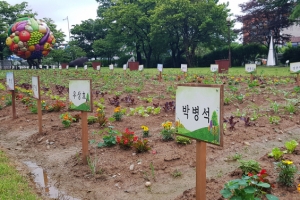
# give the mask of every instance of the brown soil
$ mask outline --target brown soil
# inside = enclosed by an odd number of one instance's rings
[[[117,146],[99,149],[90,144],[89,149],[91,160],[97,160],[97,173],[93,175],[89,166],[83,164],[81,158],[81,123],[73,123],[70,128],[64,128],[58,116],[62,113],[67,112],[67,108],[60,112],[43,113],[43,133],[38,135],[37,114],[31,114],[21,102],[16,100],[17,119],[12,119],[11,107],[4,107],[0,112],[0,148],[6,152],[16,163],[18,167],[25,175],[30,176],[29,170],[23,162],[28,161],[34,162],[45,170],[50,178],[50,183],[66,194],[78,199],[116,200],[133,199],[149,200],[172,199],[180,200],[185,199],[195,199],[196,147],[195,141],[188,145],[181,145],[173,141],[165,142],[161,140],[160,132],[162,128],[161,123],[168,120],[173,122],[175,117],[174,113],[162,110],[160,114],[147,117],[135,116],[124,116],[122,121],[110,123],[116,130],[123,131],[127,128],[135,132],[138,136],[142,135],[141,125],[149,126],[150,133],[149,142],[152,149],[146,153],[137,153],[132,149],[124,150]],[[239,163],[228,159],[236,153],[242,154],[242,160],[255,159],[260,163],[261,167],[267,170],[270,182],[276,185],[271,193],[283,200],[300,199],[300,195],[295,188],[288,188],[278,185],[276,181],[277,174],[274,168],[273,158],[268,158],[267,154],[275,147],[284,147],[284,142],[295,138],[300,144],[300,122],[299,111],[292,115],[287,114],[283,109],[279,113],[281,120],[278,125],[270,124],[267,116],[261,116],[252,126],[246,127],[240,119],[234,130],[229,130],[229,124],[224,134],[224,148],[207,144],[207,188],[206,192],[208,200],[222,199],[220,191],[227,181],[242,177],[238,169]],[[238,108],[243,111],[250,110],[249,106],[254,103],[264,109],[261,113],[275,115],[272,111],[267,111],[270,105],[267,99],[283,104],[285,100],[282,94],[272,94],[265,88],[260,88],[261,92],[258,94],[247,96],[242,104],[235,100],[223,108],[226,119]],[[144,97],[164,94],[164,98],[155,98],[154,103],[160,102],[160,104],[173,100],[170,94],[166,92],[166,87],[172,83],[164,82],[160,84],[146,83],[144,91],[132,94],[136,101],[136,105],[128,105],[121,103],[122,107],[135,107],[141,105],[147,106],[152,104],[139,100],[137,96]],[[93,134],[101,129],[98,124],[89,125],[89,140],[94,138],[97,142],[101,141],[102,136],[98,134]],[[299,145],[294,154],[284,154],[284,159],[291,159],[300,170]],[[108,104],[108,98],[115,96],[112,94],[104,95],[106,116],[112,116],[114,106]],[[291,92],[295,84],[277,85],[277,89]],[[44,188],[39,189],[44,200],[48,198]],[[242,84],[240,91],[247,93],[246,84]],[[295,179],[295,186],[300,183],[299,174]],[[145,181],[151,181],[151,187],[145,187]],[[175,178],[176,170],[181,172],[181,176]],[[52,102],[48,97],[42,96],[46,101]],[[0,97],[8,92],[0,91]],[[135,165],[133,170],[129,170],[131,165]],[[224,90],[229,91],[227,83]],[[300,98],[299,94],[292,98]],[[79,113],[72,110],[72,114]]]

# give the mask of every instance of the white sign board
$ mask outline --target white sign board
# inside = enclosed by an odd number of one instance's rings
[[[211,72],[215,73],[218,72],[218,68],[219,68],[218,64],[211,64],[210,67]]]
[[[36,99],[40,99],[40,91],[39,87],[40,89],[39,81],[39,77],[37,76],[33,76],[32,79],[32,85],[33,97]]]
[[[60,71],[62,68],[62,66],[60,64],[59,67]]]
[[[113,64],[110,64],[109,67],[110,70],[113,70],[114,66],[113,68]]]
[[[55,67],[57,66],[53,65],[53,69],[57,68]]]
[[[245,70],[246,72],[251,73],[256,72],[256,64],[245,64]]]
[[[75,67],[76,71],[78,68],[77,64]]]
[[[293,62],[295,63],[290,63],[290,71],[293,73],[300,73],[300,62]]]
[[[69,65],[66,65],[66,69],[69,69]]]
[[[221,110],[223,109],[222,105],[223,93],[223,85],[207,85],[205,86],[178,86],[176,92],[176,118],[175,118],[178,130],[178,134],[195,139],[218,145],[222,145],[222,136],[221,136],[223,124],[223,118]]]
[[[92,105],[91,86],[91,80],[70,80],[69,83],[69,101],[72,103],[70,107],[74,110],[85,111],[92,111]]]
[[[144,67],[143,65],[139,65],[139,71],[141,71],[145,68]]]
[[[87,65],[84,65],[84,70],[87,70]]]
[[[163,64],[157,64],[157,68],[161,73],[163,69]]]
[[[49,66],[47,64],[46,69],[49,69]]]
[[[181,71],[183,72],[187,72],[187,64],[181,64]]]
[[[100,65],[97,65],[97,69],[99,72],[100,68]]]
[[[12,72],[7,72],[6,75],[6,82],[7,90],[15,90],[15,89],[14,73]]]
[[[123,70],[126,70],[127,68],[127,64],[123,64]]]

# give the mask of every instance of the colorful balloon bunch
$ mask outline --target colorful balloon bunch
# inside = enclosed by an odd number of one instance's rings
[[[24,59],[39,59],[43,56],[47,56],[52,47],[55,42],[55,38],[46,23],[41,20],[36,20],[33,18],[25,17],[23,18],[19,18],[8,30],[8,36],[6,40],[6,44],[13,53],[20,57]]]

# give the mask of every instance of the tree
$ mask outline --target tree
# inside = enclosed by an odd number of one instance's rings
[[[135,50],[136,54],[136,60],[142,63],[142,53],[146,60],[145,67],[151,67],[151,59],[153,51],[153,41],[150,36],[151,26],[150,21],[151,11],[155,5],[155,1],[151,0],[142,1],[142,0],[133,1],[123,0],[119,0],[112,6],[107,9],[103,14],[104,19],[107,25],[109,25],[110,33],[116,37],[120,37],[123,38],[124,44],[127,48],[130,47]]]
[[[23,2],[19,4],[11,5],[9,4],[5,1],[0,1],[0,60],[3,60],[4,56],[3,52],[6,47],[5,41],[7,37],[7,29],[15,22],[17,18],[20,18],[26,16],[34,17],[37,14],[32,12],[33,11],[27,8],[28,4],[27,2]]]
[[[272,34],[274,40],[274,44],[283,44],[290,39],[290,35],[286,34],[282,34],[282,29],[286,28],[292,25],[294,23],[289,18],[292,11],[294,5],[292,1],[279,0],[275,1],[265,0],[252,0],[250,1],[239,5],[241,8],[243,13],[247,13],[245,15],[241,15],[237,16],[237,21],[243,23],[243,27],[240,30],[244,37],[244,43],[256,42],[268,46],[270,42],[270,35]]]
[[[76,44],[86,52],[87,52],[87,57],[90,58],[95,58],[96,60],[96,56],[92,50],[92,45],[94,41],[99,39],[103,39],[107,33],[107,31],[106,27],[102,21],[103,20],[98,19],[94,20],[93,19],[90,19],[86,20],[81,22],[83,23],[79,24],[76,24],[71,30],[72,36],[71,36],[76,42]]]
[[[226,4],[217,4],[217,1],[200,1],[178,0],[163,0],[158,2],[157,6],[153,12],[152,20],[153,32],[159,32],[165,35],[164,39],[168,41],[169,47],[172,52],[172,57],[174,61],[174,67],[179,67],[181,55],[185,54],[188,66],[193,67],[195,64],[195,53],[199,43],[205,46],[213,46],[221,43],[227,34],[226,19],[228,10]]]

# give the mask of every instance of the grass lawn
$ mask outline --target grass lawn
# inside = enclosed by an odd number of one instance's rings
[[[32,200],[41,199],[33,192],[32,188],[29,187],[27,182],[25,178],[20,175],[13,165],[12,165],[7,157],[4,152],[0,150],[0,199],[3,200]]]

